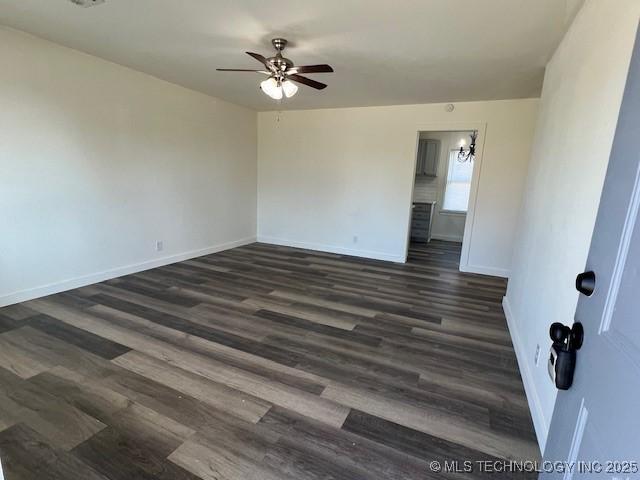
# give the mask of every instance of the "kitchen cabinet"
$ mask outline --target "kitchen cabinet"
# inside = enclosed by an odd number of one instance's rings
[[[440,151],[440,141],[435,139],[419,139],[416,167],[416,176],[423,176],[436,177],[437,175]]]
[[[414,202],[412,206],[412,212],[410,236],[411,242],[428,243],[431,239],[431,229],[435,204],[435,202]]]

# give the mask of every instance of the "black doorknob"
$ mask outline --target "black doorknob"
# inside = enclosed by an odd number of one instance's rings
[[[594,271],[587,271],[577,275],[576,280],[576,289],[581,293],[587,296],[591,296],[594,292],[596,279]]]

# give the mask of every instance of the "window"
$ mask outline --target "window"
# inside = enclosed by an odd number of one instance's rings
[[[464,163],[457,160],[458,150],[451,150],[449,157],[443,203],[443,211],[459,213],[466,213],[468,208],[473,168],[473,161],[467,160]]]

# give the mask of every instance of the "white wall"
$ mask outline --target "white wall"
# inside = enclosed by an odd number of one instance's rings
[[[10,29],[0,28],[0,221],[0,305],[11,303],[164,263],[250,241],[256,236],[256,113],[58,45]],[[156,240],[164,241],[164,251],[156,252]]]
[[[556,392],[547,374],[545,362],[550,343],[547,327],[553,322],[572,323],[578,295],[574,288],[575,275],[584,269],[617,120],[640,12],[640,3],[636,0],[587,0],[547,68],[536,135],[524,198],[519,231],[505,305],[540,445],[544,447],[555,400]],[[537,366],[533,363],[537,344],[542,346],[541,362]]]
[[[403,262],[413,183],[418,132],[439,129],[464,130],[486,123],[487,131],[469,258],[470,269],[506,276],[509,270],[522,189],[529,157],[538,103],[536,99],[461,103],[449,114],[441,104],[277,112],[258,113],[258,237],[264,241]]]
[[[419,137],[440,140],[440,152],[437,173],[437,177],[419,176],[415,177],[413,197],[414,201],[436,201],[432,223],[432,238],[449,241],[462,242],[465,226],[466,214],[460,213],[442,212],[446,182],[450,150],[459,148],[461,138],[468,145],[470,132],[421,132]]]

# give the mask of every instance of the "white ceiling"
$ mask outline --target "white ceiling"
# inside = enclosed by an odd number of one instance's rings
[[[104,4],[90,8],[79,8],[67,0],[0,0],[0,23],[226,100],[260,110],[342,107],[516,98],[539,96],[544,66],[559,42],[581,0],[131,0],[107,0]],[[260,64],[243,53],[248,50],[271,56],[270,38],[281,35],[293,43],[284,54],[298,64],[330,63],[336,73],[308,75],[329,85],[323,92],[301,87],[298,95],[279,104],[259,92],[258,86],[261,76],[257,74],[215,72],[216,68],[259,68]]]

